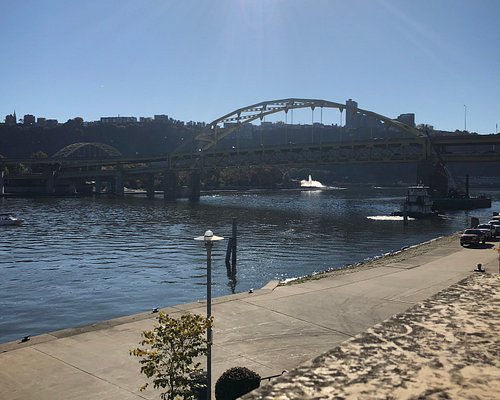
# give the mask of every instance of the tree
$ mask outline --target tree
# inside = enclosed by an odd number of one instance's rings
[[[40,150],[31,154],[30,158],[40,159],[44,159],[48,158],[48,155],[44,152]]]
[[[161,393],[160,397],[164,400],[189,399],[196,399],[196,392],[199,388],[199,375],[203,372],[199,362],[194,362],[196,358],[207,354],[207,343],[205,335],[208,327],[212,325],[213,321],[202,316],[193,314],[184,314],[178,318],[174,318],[160,311],[157,317],[157,324],[152,331],[145,331],[141,334],[144,338],[140,343],[144,347],[131,349],[129,354],[140,357],[141,372],[149,378],[153,378],[154,388],[167,388],[166,392]],[[141,387],[141,391],[147,389],[148,383]]]
[[[32,164],[31,168],[31,172],[36,173],[46,172],[50,170],[49,166],[41,164]],[[40,150],[31,154],[30,158],[37,159],[44,159],[48,158],[48,155],[44,152]]]

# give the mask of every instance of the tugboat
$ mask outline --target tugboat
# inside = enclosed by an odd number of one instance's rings
[[[438,217],[438,212],[433,210],[433,200],[430,194],[430,190],[429,186],[419,185],[408,187],[406,199],[402,206],[400,211],[396,211],[391,214],[394,216],[400,216],[418,219],[425,218]]]

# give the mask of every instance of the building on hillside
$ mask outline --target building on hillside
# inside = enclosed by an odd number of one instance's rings
[[[101,117],[99,121],[103,124],[130,124],[137,123],[137,118],[135,117],[126,117],[119,116],[115,117]]]
[[[163,115],[154,115],[154,121],[157,122],[169,123],[169,119],[168,115],[167,115],[161,114]]]
[[[36,121],[36,120],[35,116],[30,114],[26,114],[25,116],[24,114],[23,124],[26,125],[34,126]]]
[[[413,113],[404,113],[406,114],[402,114],[397,117],[397,121],[401,122],[409,126],[414,128],[415,126],[415,114]]]
[[[17,123],[17,119],[15,111],[13,112],[15,113],[7,115],[5,118],[5,124],[11,126],[16,125]]]
[[[345,127],[353,129],[362,128],[366,128],[375,129],[381,127],[381,122],[377,118],[367,115],[360,113],[358,109],[358,103],[352,99],[346,100],[346,118]]]
[[[350,99],[346,101],[346,111],[345,124],[346,128],[356,128],[357,126],[357,113],[358,103]]]

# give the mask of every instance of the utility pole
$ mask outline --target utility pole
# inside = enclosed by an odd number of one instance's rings
[[[464,131],[467,131],[467,107],[468,106],[464,105]]]

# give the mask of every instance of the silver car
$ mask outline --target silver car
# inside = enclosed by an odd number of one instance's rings
[[[494,225],[488,224],[480,224],[476,226],[476,229],[479,229],[485,233],[486,239],[487,240],[491,240],[491,239],[496,237],[496,229]]]
[[[494,226],[495,228],[495,233],[494,237],[500,236],[500,220],[491,220],[487,223]]]

